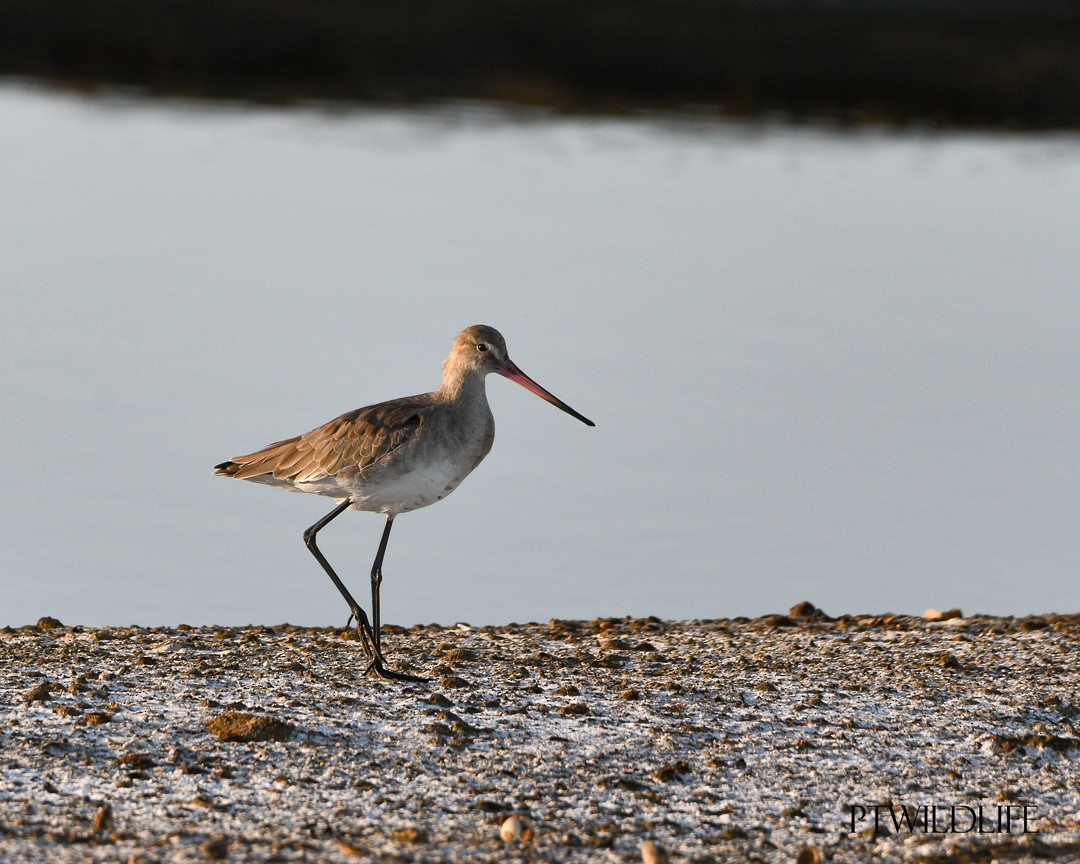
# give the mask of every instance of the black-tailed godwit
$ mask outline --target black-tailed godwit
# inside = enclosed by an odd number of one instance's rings
[[[304,532],[304,542],[347,602],[364,648],[372,662],[367,670],[387,679],[415,681],[424,680],[388,668],[381,650],[380,586],[382,581],[382,564],[395,516],[435,503],[450,494],[490,451],[494,436],[494,423],[485,392],[485,376],[492,372],[503,375],[590,426],[596,425],[529,378],[510,360],[503,337],[490,326],[477,325],[460,332],[445,363],[442,384],[435,392],[393,400],[351,411],[303,435],[280,441],[253,453],[218,464],[213,473],[338,499],[339,505]],[[317,532],[349,508],[385,514],[386,521],[371,572],[372,614],[370,621],[316,545]]]

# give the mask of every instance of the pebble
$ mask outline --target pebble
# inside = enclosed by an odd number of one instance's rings
[[[401,843],[412,844],[427,843],[427,835],[423,830],[414,826],[410,826],[404,828],[396,829],[391,832],[391,838],[396,842]]]
[[[789,609],[788,618],[810,620],[830,620],[828,616],[814,605],[808,601],[802,601]]]
[[[256,715],[240,712],[227,712],[213,718],[205,725],[222,742],[281,741],[289,740],[296,729],[290,724],[265,715]]]
[[[43,681],[33,688],[24,694],[23,699],[28,702],[39,701],[46,701],[52,698],[52,693],[53,685],[47,681]]]
[[[202,843],[199,848],[204,855],[215,860],[224,860],[228,855],[229,845],[229,841],[227,837],[223,835],[218,835]]]
[[[95,814],[93,822],[93,834],[101,834],[110,829],[113,825],[113,813],[111,805],[107,803],[99,807]]]
[[[924,612],[922,617],[928,621],[944,621],[962,618],[963,615],[960,609],[956,608],[947,610],[943,612],[933,608],[929,608]]]
[[[533,837],[533,829],[530,821],[522,815],[514,814],[506,818],[500,826],[500,837],[504,843],[529,842]]]

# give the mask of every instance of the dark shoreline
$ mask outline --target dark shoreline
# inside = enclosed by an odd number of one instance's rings
[[[128,0],[23,2],[0,2],[0,76],[28,78],[78,90],[130,87],[145,95],[239,100],[271,105],[321,100],[349,104],[412,104],[464,99],[543,107],[562,112],[619,115],[649,110],[741,117],[780,116],[795,122],[1038,130],[1080,128],[1080,7],[1051,3],[952,4],[946,9],[918,3],[864,4],[669,2],[463,0],[453,5],[424,0],[385,4],[361,0],[228,0],[162,0],[149,4]]]

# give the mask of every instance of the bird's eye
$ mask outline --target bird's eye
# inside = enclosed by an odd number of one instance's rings
[[[489,346],[485,343],[481,342],[476,345],[477,350],[481,352],[486,352]]]

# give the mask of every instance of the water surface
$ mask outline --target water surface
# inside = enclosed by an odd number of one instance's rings
[[[598,424],[591,430],[499,377],[488,382],[498,430],[492,455],[447,501],[398,520],[385,565],[383,616],[390,622],[486,623],[627,614],[686,618],[779,612],[805,597],[829,611],[921,612],[930,605],[1004,614],[1077,610],[1080,504],[1077,202],[1080,198],[1080,142],[1076,137],[844,133],[767,126],[513,117],[478,108],[348,113],[88,100],[11,87],[0,90],[1,393],[8,467],[0,505],[0,624],[22,624],[48,613],[68,623],[345,623],[345,606],[300,541],[302,530],[330,510],[334,502],[210,476],[212,464],[306,430],[356,406],[435,388],[453,335],[472,322],[496,325],[521,368]],[[347,513],[319,537],[328,556],[362,599],[383,520]]]

